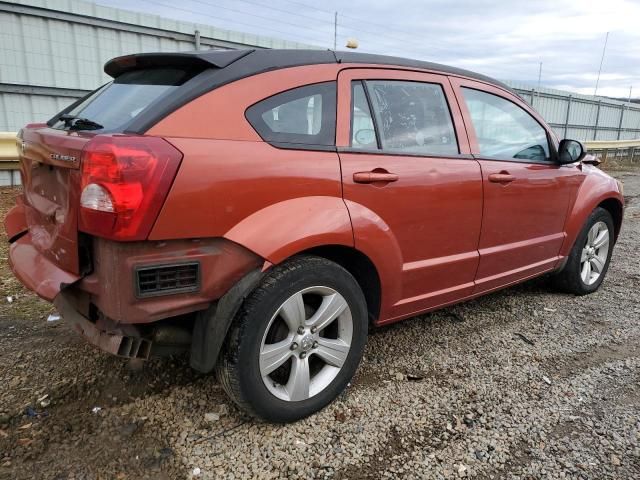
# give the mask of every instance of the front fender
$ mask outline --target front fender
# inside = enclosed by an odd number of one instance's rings
[[[315,247],[329,245],[340,245],[354,247],[353,233],[349,213],[342,199],[338,197],[322,196],[311,196],[286,200],[268,206],[248,216],[224,234],[225,238],[241,245],[259,255],[270,262],[276,264],[297,253]]]
[[[610,199],[615,199],[622,207],[624,204],[624,198],[618,189],[618,185],[614,179],[595,167],[588,167],[593,169],[586,177],[579,189],[574,203],[567,217],[565,225],[566,236],[560,251],[560,256],[568,256],[574,244],[588,217],[594,209],[604,201]]]

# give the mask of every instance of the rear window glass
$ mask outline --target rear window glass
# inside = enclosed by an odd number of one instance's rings
[[[149,106],[161,98],[169,95],[182,84],[194,76],[194,72],[185,69],[167,68],[154,68],[137,70],[124,73],[109,83],[94,92],[80,103],[66,113],[77,117],[86,119],[99,124],[106,130],[114,130],[127,124]],[[65,122],[59,121],[53,126],[57,128],[65,128]]]
[[[246,117],[262,139],[269,142],[312,145],[331,146],[335,145],[336,97],[336,91],[335,82],[325,82],[297,88],[270,97],[250,107],[246,112]]]

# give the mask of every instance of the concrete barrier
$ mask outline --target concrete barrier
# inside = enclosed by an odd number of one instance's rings
[[[20,177],[18,159],[18,149],[16,133],[12,132],[0,132],[0,186],[11,186],[20,185]]]
[[[633,163],[640,162],[640,139],[634,140],[610,141],[590,141],[584,142],[588,151],[601,159],[605,165],[610,160],[630,162]],[[20,185],[20,179],[18,159],[18,144],[15,132],[0,132],[0,186],[11,186]]]
[[[634,140],[610,141],[590,141],[584,142],[588,152],[601,159],[604,165],[613,161],[617,162],[621,162],[634,164],[640,161],[640,139]]]

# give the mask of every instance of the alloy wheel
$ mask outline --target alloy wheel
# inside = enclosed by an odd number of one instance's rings
[[[606,224],[602,221],[597,221],[590,229],[588,233],[586,243],[581,252],[580,267],[580,273],[582,281],[587,285],[593,285],[600,277],[605,267],[609,252],[610,233]]]
[[[333,289],[325,286],[314,286],[297,292],[289,297],[277,310],[270,320],[261,342],[259,364],[261,377],[268,390],[279,399],[294,402],[308,399],[324,390],[338,375],[347,359],[351,346],[353,331],[353,322],[350,308],[342,295]]]

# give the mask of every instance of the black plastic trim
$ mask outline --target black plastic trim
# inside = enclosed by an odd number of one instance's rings
[[[127,55],[114,58],[105,63],[104,72],[111,77],[116,78],[126,72],[133,70],[146,69],[156,67],[196,68],[204,69],[213,67],[220,68],[224,68],[228,66],[232,63],[255,50],[248,49],[246,50],[220,50],[198,51],[174,53],[148,53]]]
[[[561,166],[563,165],[552,159],[546,160],[532,160],[528,159],[506,158],[494,157],[478,155],[473,155],[474,158],[479,161],[496,161],[513,163],[520,164],[535,164],[553,166]]]
[[[217,362],[218,356],[226,337],[230,325],[244,301],[258,285],[266,273],[258,269],[252,271],[240,280],[219,299],[206,310],[198,312],[193,331],[190,355],[190,366],[201,373],[208,373],[213,370]]]
[[[451,154],[443,155],[406,152],[402,152],[391,150],[368,149],[348,147],[337,147],[337,153],[349,153],[360,154],[375,155],[394,156],[415,157],[441,159],[467,159],[472,160],[476,159],[472,154]]]
[[[196,292],[200,290],[201,282],[201,266],[199,261],[191,261],[189,262],[183,262],[169,263],[155,264],[139,265],[134,267],[134,281],[136,298],[145,298],[178,294]],[[143,271],[175,267],[185,267],[187,266],[196,266],[196,274],[195,285],[186,287],[163,290],[155,291],[147,293],[140,291],[139,278],[139,273]]]
[[[336,152],[337,150],[336,145],[328,145],[306,144],[286,142],[279,142],[272,141],[268,142],[265,142],[276,148],[283,149],[299,150],[310,151],[325,151]]]
[[[368,106],[374,128],[374,132],[376,139],[377,150],[383,150],[382,140],[380,131],[379,126],[377,113],[374,109],[373,103],[371,97],[371,93],[367,82],[361,79],[360,82],[362,86]],[[352,108],[351,115],[353,120],[353,106]],[[353,88],[351,91],[353,102]],[[353,135],[353,132],[350,133]]]

